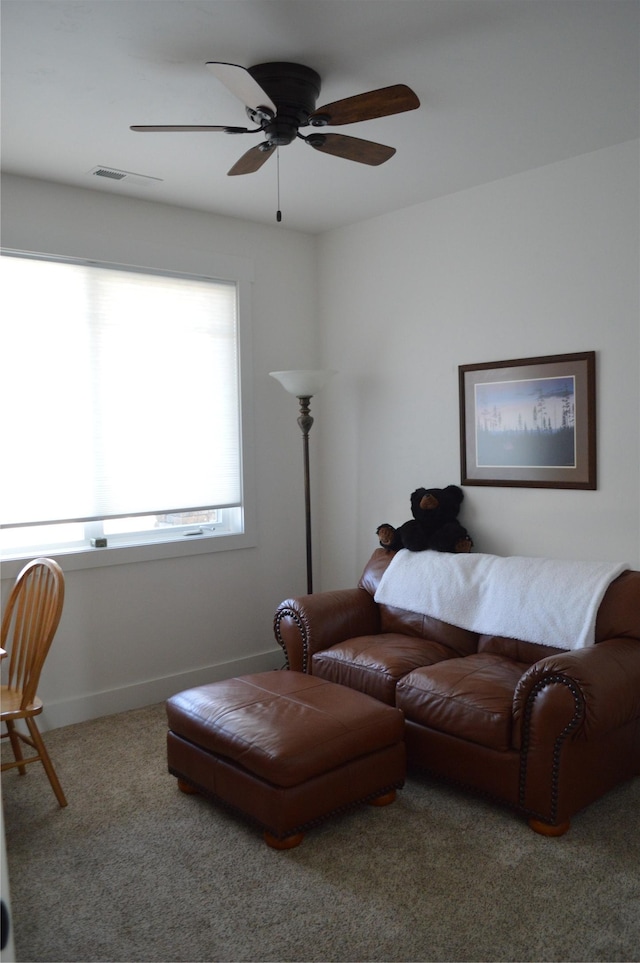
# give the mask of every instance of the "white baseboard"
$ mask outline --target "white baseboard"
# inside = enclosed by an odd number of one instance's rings
[[[205,667],[166,677],[154,679],[110,690],[86,694],[75,698],[46,703],[43,712],[38,721],[42,732],[131,709],[139,708],[161,702],[176,693],[195,686],[256,672],[282,668],[284,664],[283,652],[279,649],[264,652],[253,656]]]

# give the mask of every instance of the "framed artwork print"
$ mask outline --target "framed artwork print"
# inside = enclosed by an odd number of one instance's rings
[[[595,351],[459,366],[461,466],[461,485],[596,489],[596,432]]]

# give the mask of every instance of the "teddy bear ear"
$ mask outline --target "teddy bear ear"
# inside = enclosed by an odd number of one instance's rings
[[[458,486],[454,485],[449,485],[444,489],[444,493],[451,498],[457,500],[458,505],[460,505],[464,498],[464,493],[462,489]]]

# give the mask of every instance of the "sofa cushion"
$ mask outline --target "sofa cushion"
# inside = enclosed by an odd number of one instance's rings
[[[395,692],[397,681],[417,667],[432,664],[452,657],[452,652],[448,647],[437,642],[401,634],[385,633],[353,638],[312,655],[312,674],[326,680],[354,688],[390,705],[395,705]]]
[[[451,650],[449,655],[464,656],[477,650],[478,634],[426,615],[416,613],[397,607],[380,604],[378,608],[380,613],[380,632],[388,634],[411,636],[440,643]],[[394,556],[394,552],[378,549],[373,553],[366,566],[360,579],[358,587],[363,589],[374,597],[381,578]]]
[[[528,670],[528,665],[491,653],[478,653],[464,658],[447,660],[428,667],[417,668],[399,681],[396,690],[396,705],[403,710],[406,719],[419,724],[493,749],[505,751],[512,748],[512,709],[514,692],[520,678]]]
[[[555,647],[498,636],[483,635],[479,637],[478,652],[490,653],[503,656],[512,660],[530,665],[539,661],[549,655],[557,655],[565,650]]]
[[[410,612],[382,604],[380,606],[381,632],[412,635],[439,643],[449,649],[449,657],[463,656],[476,652],[479,638],[478,634],[429,616]]]

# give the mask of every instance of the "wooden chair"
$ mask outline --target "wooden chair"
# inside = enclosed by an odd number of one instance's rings
[[[23,776],[27,763],[42,762],[56,797],[61,807],[67,806],[67,801],[34,718],[42,712],[43,704],[36,694],[41,671],[60,620],[64,599],[64,575],[59,565],[53,559],[39,558],[27,563],[18,576],[9,597],[2,621],[0,646],[9,654],[8,684],[1,686],[0,722],[5,723],[8,730],[1,737],[10,739],[15,761],[1,764],[1,771],[16,767]],[[26,758],[22,754],[21,741],[35,749],[37,754]],[[23,719],[31,735],[21,731],[15,726],[15,721]]]

